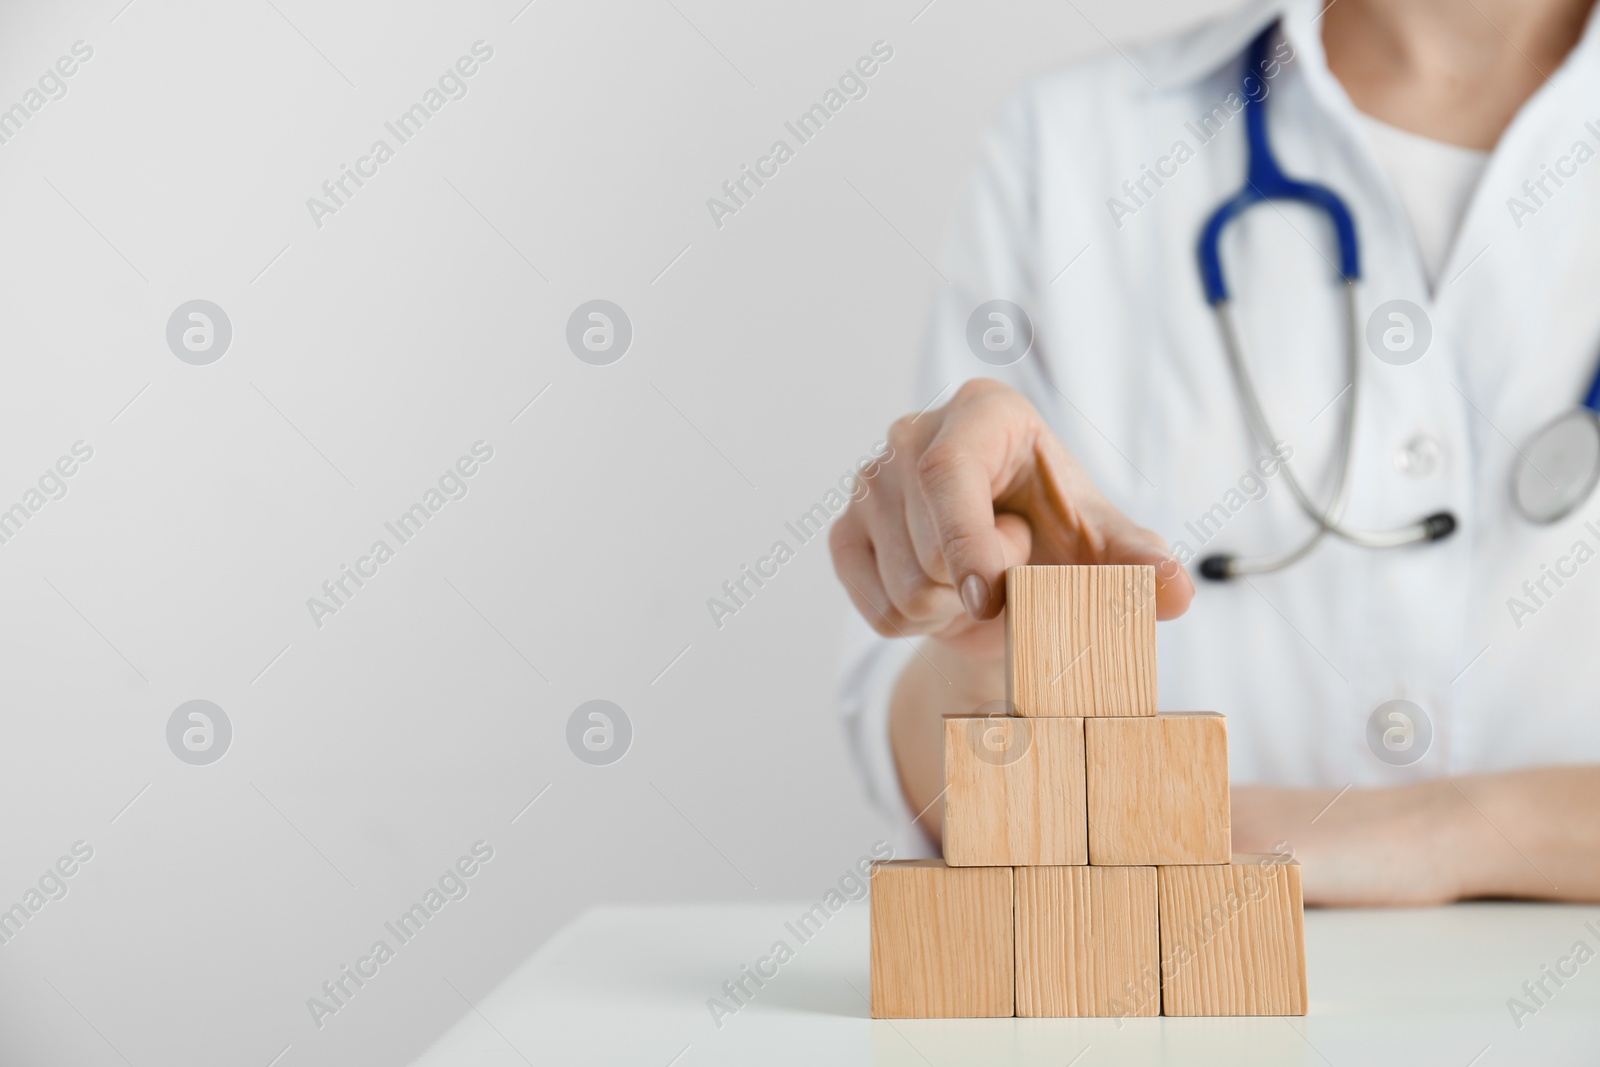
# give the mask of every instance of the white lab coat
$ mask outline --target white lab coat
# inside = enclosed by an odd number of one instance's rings
[[[1235,491],[1261,454],[1247,431],[1196,267],[1196,239],[1205,218],[1242,185],[1246,148],[1242,113],[1202,141],[1200,119],[1237,91],[1245,46],[1275,18],[1295,57],[1269,85],[1269,135],[1286,173],[1332,186],[1352,208],[1363,253],[1358,299],[1361,328],[1377,305],[1398,297],[1422,306],[1433,327],[1429,350],[1411,365],[1390,365],[1364,349],[1348,523],[1381,530],[1447,509],[1460,520],[1454,537],[1429,545],[1373,552],[1330,538],[1288,572],[1220,585],[1202,581],[1188,615],[1158,628],[1160,707],[1225,712],[1233,781],[1341,788],[1540,764],[1600,762],[1600,562],[1575,547],[1600,551],[1600,494],[1556,526],[1534,527],[1513,513],[1507,491],[1517,442],[1584,397],[1600,354],[1600,157],[1600,36],[1594,16],[1574,53],[1518,114],[1491,157],[1432,294],[1401,204],[1364,139],[1351,101],[1325,64],[1315,3],[1292,0],[1254,7],[1152,47],[1126,50],[1029,82],[1012,97],[992,130],[948,256],[915,406],[969,377],[994,376],[1022,390],[1118,507],[1190,555],[1271,553],[1298,543],[1310,528],[1278,476],[1256,502]],[[1301,479],[1326,493],[1341,412],[1346,328],[1331,227],[1311,209],[1285,205],[1253,207],[1223,243],[1247,360],[1277,436],[1290,444]],[[848,734],[877,801],[908,822],[885,733],[889,687],[914,651],[909,642],[881,639],[853,618],[841,691]],[[996,297],[1016,301],[1035,322],[1035,350],[1020,364],[997,370],[967,348],[966,321],[976,305]],[[1405,768],[1379,761],[1367,745],[1367,721],[1377,705],[1399,697],[1418,704],[1435,734],[1427,756]],[[1438,457],[1431,474],[1398,460],[1409,444]],[[1123,187],[1156,166],[1171,175],[1132,198]],[[1173,151],[1181,140],[1193,153],[1179,165]]]

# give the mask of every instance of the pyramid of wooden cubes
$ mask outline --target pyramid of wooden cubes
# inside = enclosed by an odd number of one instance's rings
[[[1007,572],[1007,715],[945,719],[944,859],[880,862],[871,876],[871,1011],[874,1018],[1110,1016],[1302,1015],[1307,1009],[1300,867],[1288,856],[1232,854],[1225,717],[1211,712],[1157,712],[1154,568],[1136,566],[1028,567]]]

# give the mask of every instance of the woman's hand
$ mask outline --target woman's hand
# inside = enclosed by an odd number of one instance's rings
[[[836,569],[859,612],[884,636],[932,635],[961,652],[992,659],[1003,651],[1003,630],[995,623],[1004,605],[1004,570],[1016,564],[1143,564],[1157,566],[1157,613],[1162,620],[1182,614],[1195,591],[1186,571],[1172,560],[1162,539],[1112,507],[1022,394],[995,380],[981,379],[966,382],[945,407],[897,420],[888,433],[894,456],[868,479],[868,491],[833,526],[829,537]]]
[[[943,787],[943,715],[968,713],[1004,696],[1004,571],[1018,564],[1154,564],[1158,618],[1181,615],[1194,595],[1193,583],[1156,534],[1139,526],[1109,503],[1020,393],[992,379],[966,382],[946,407],[899,419],[888,432],[894,455],[867,478],[867,490],[830,529],[834,566],[857,609],[880,634],[896,637],[931,636],[900,675],[891,698],[889,732],[904,795],[931,837],[940,837]]]

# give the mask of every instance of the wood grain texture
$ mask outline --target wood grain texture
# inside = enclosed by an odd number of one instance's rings
[[[1238,854],[1229,865],[1164,867],[1158,868],[1163,1014],[1184,1016],[1305,1015],[1307,999],[1301,867],[1295,862],[1280,856]]]
[[[1008,1017],[1014,1015],[1014,958],[1012,872],[1010,867],[949,867],[939,860],[888,861],[874,866],[870,883],[871,973],[870,1010],[873,1018],[945,1018]]]
[[[1157,877],[1154,867],[1019,867],[1014,870],[1016,945],[1016,1014],[1020,1017],[1066,1017],[1155,1016],[1160,1014]]]
[[[1010,716],[950,717],[945,719],[945,779],[943,847],[945,862],[955,866],[994,866],[1087,864],[1088,855],[1085,779],[1084,720],[1080,718],[1028,719]]]
[[[1231,827],[1225,717],[1213,712],[1165,713],[1149,718],[1101,718],[1085,720],[1086,775],[1090,864],[1121,865],[1226,864],[1231,856]]]
[[[1007,692],[1018,716],[1154,716],[1157,708],[1155,569],[1149,566],[1021,566],[1006,571]]]

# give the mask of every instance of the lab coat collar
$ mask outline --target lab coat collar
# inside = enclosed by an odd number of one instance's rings
[[[1146,48],[1147,69],[1159,76],[1158,93],[1180,90],[1215,73],[1225,65],[1237,60],[1251,41],[1267,26],[1284,18],[1288,9],[1299,6],[1311,7],[1312,17],[1318,9],[1314,0],[1256,0],[1238,11]],[[1294,41],[1298,53],[1300,42]]]

